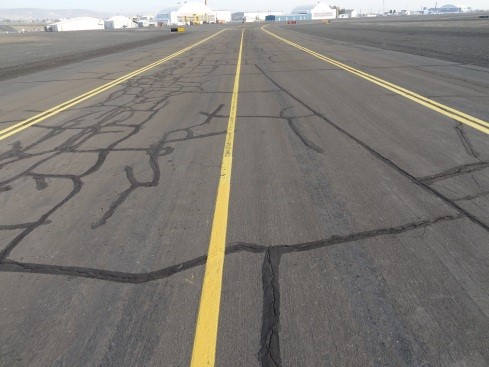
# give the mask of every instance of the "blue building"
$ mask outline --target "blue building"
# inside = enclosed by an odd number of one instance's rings
[[[267,16],[265,20],[268,21],[288,21],[311,20],[319,20],[332,19],[336,18],[337,14],[336,15],[337,10],[326,3],[319,2],[315,4],[305,5],[299,6],[293,9],[292,13],[288,15],[283,15]]]
[[[442,14],[463,13],[470,12],[472,8],[462,5],[456,5],[448,4],[437,8],[433,8],[429,9],[429,12],[432,13]]]
[[[265,20],[268,22],[269,21],[291,21],[308,20],[312,20],[312,16],[309,14],[303,15],[305,14],[291,14],[289,15],[273,15],[267,16]]]

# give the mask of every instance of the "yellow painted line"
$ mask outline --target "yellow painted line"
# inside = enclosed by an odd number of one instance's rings
[[[207,260],[197,320],[191,363],[191,367],[214,367],[215,361],[222,282],[227,228],[232,166],[232,157],[234,141],[234,133],[236,120],[243,45],[244,30],[243,28],[241,39],[229,117],[219,182]]]
[[[332,59],[307,48],[292,42],[273,33],[265,29],[265,25],[262,30],[274,37],[317,58],[369,81],[415,102],[428,108],[487,134],[489,134],[489,122],[482,120],[440,103],[394,84]]]
[[[11,126],[0,131],[0,141],[27,128],[38,123],[82,102],[108,90],[132,78],[183,54],[188,51],[208,41],[226,30],[224,29],[200,41],[189,46],[166,57],[148,65],[116,79],[99,87],[85,93],[81,95],[49,109],[32,117]]]

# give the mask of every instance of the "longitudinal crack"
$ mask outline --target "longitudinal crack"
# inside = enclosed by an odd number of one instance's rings
[[[473,222],[484,229],[489,232],[489,225],[483,222],[475,216],[460,206],[455,202],[446,196],[437,191],[433,188],[424,180],[417,178],[383,155],[369,146],[364,142],[347,131],[332,121],[323,114],[297,97],[291,92],[280,85],[263,70],[259,65],[255,65],[258,70],[272,83],[284,93],[286,94],[313,113],[316,116],[334,128],[343,135],[362,147],[377,159],[381,161],[401,174],[412,182],[440,199],[448,205],[471,220]]]
[[[471,157],[479,160],[480,153],[476,150],[466,133],[465,134],[464,126],[461,122],[456,124],[455,129],[457,133],[467,154]]]
[[[280,352],[279,336],[280,304],[279,275],[278,273],[281,254],[280,248],[274,247],[268,247],[265,253],[262,269],[263,300],[262,324],[260,349],[258,354],[262,367],[278,367],[282,366]]]

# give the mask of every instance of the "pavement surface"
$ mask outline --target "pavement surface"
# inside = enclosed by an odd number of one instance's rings
[[[49,69],[97,57],[135,48],[146,45],[153,45],[157,43],[161,46],[163,41],[180,37],[182,33],[171,33],[169,27],[163,28],[126,29],[116,30],[102,30],[75,32],[35,32],[12,34],[0,34],[0,46],[2,51],[0,55],[0,80],[5,80],[18,76]],[[192,27],[188,27],[185,32],[193,32]],[[219,28],[219,25],[214,25],[214,28]]]
[[[406,16],[394,16],[378,18],[337,19],[328,24],[310,24],[306,25],[298,24],[287,28],[305,33],[326,39],[346,42],[355,45],[364,45],[403,52],[461,63],[489,67],[489,44],[487,40],[489,36],[489,18],[487,13],[460,15]]]
[[[489,357],[489,129],[489,68],[326,39],[314,24],[305,34],[279,24],[266,27],[233,25],[224,32],[208,27],[157,43],[0,81],[0,366],[189,366],[281,366],[488,366]],[[205,317],[217,312],[219,322],[215,341],[210,330],[203,343],[216,353],[204,361],[194,354],[204,280],[217,284],[218,308],[202,310]],[[225,257],[222,279],[214,267],[215,256],[208,256],[211,234],[224,222]],[[233,150],[229,201],[221,206],[224,162]],[[295,47],[290,42],[330,58],[331,63]],[[233,93],[240,59],[239,95]],[[426,101],[399,91],[399,87],[425,97]],[[183,49],[213,35],[209,40],[181,53]],[[370,77],[346,70],[344,64]],[[391,90],[372,76],[392,84]],[[172,55],[166,62],[152,64]]]

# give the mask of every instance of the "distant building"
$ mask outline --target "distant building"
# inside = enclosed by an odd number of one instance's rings
[[[47,25],[45,28],[46,31],[73,31],[92,30],[105,29],[104,20],[96,18],[90,17],[78,17],[74,18],[65,20]]]
[[[105,29],[116,29],[133,28],[137,28],[138,24],[131,19],[124,16],[114,16],[104,21],[105,23]]]
[[[158,26],[171,25],[186,25],[191,24],[214,23],[216,22],[216,14],[212,9],[202,3],[194,2],[187,2],[189,3],[178,4],[162,10],[158,13],[155,20]]]
[[[146,15],[144,16],[140,16],[137,22],[139,28],[140,27],[141,28],[157,26],[156,25],[155,17],[151,15]]]
[[[236,13],[232,13],[231,18],[232,16],[232,22],[245,22],[245,13],[243,12],[234,12]]]
[[[308,16],[310,20],[317,20],[332,19],[336,18],[337,14],[336,15],[337,10],[326,3],[319,2],[315,4],[306,5],[302,5],[297,7],[292,10],[292,14],[304,15]]]
[[[302,5],[297,7],[293,9],[291,14],[282,15],[271,15],[266,17],[266,21],[286,21],[309,20],[321,20],[332,19],[336,18],[337,14],[337,9],[330,6],[328,4],[319,2],[319,3],[307,5]]]
[[[464,5],[456,5],[448,4],[442,6],[438,8],[433,8],[429,9],[429,13],[438,13],[442,14],[459,13],[463,13],[470,12],[471,8]]]
[[[241,12],[233,13],[232,16],[232,21],[235,22],[243,22],[247,23],[252,22],[262,22],[266,20],[268,16],[276,16],[283,15],[283,11],[265,11],[261,12],[257,11],[258,12]]]
[[[216,20],[216,23],[228,23],[232,21],[231,12],[228,10],[214,10],[212,11],[215,16]]]
[[[342,19],[343,18],[355,18],[359,16],[358,13],[358,11],[354,9],[343,9],[345,10],[341,10],[339,16],[338,14],[338,18]]]
[[[273,15],[267,16],[265,20],[268,22],[271,21],[279,21],[277,22],[284,21],[294,21],[307,20],[310,18],[306,15],[292,14],[288,15],[276,15],[278,16]]]

